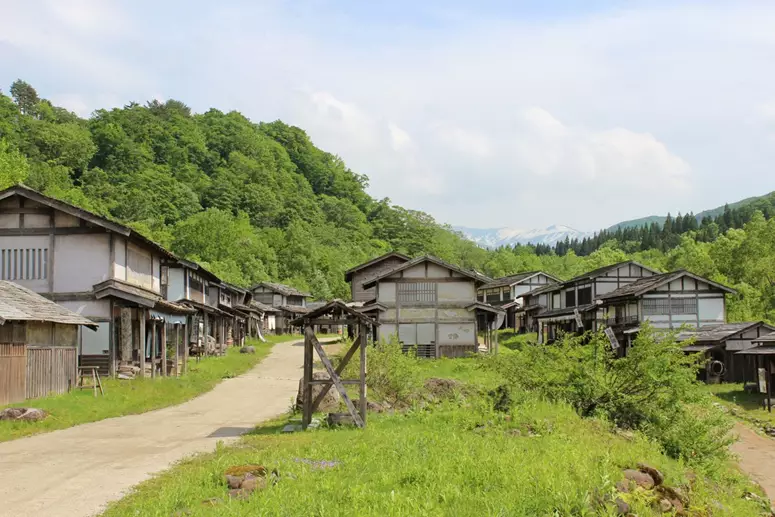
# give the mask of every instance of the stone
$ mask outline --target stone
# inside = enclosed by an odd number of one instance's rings
[[[630,505],[621,498],[617,497],[614,501],[615,507],[616,505],[618,515],[627,516],[630,512]]]
[[[240,353],[245,354],[255,354],[256,352],[255,347],[253,346],[245,346],[240,349]]]
[[[688,498],[681,489],[662,485],[658,487],[658,491],[666,498],[672,502],[675,500],[679,501],[682,503],[688,503]]]
[[[332,427],[342,425],[350,425],[354,426],[355,422],[353,418],[350,414],[336,413],[329,413],[327,419],[327,423],[329,427]]]
[[[48,415],[47,411],[35,408],[6,408],[0,412],[0,420],[10,420],[21,421],[36,422],[45,419]]]
[[[637,470],[631,469],[627,469],[623,472],[625,479],[633,482],[637,485],[647,490],[651,490],[655,485],[654,479],[648,474]]]
[[[621,480],[616,483],[616,490],[621,493],[629,493],[630,491],[630,486],[628,482],[624,480]]]
[[[367,411],[371,412],[380,413],[384,413],[387,409],[381,404],[373,401],[367,400],[366,404],[367,406]],[[360,405],[360,399],[355,399],[352,401],[354,405],[359,411]]]
[[[664,481],[664,476],[660,471],[653,467],[647,464],[643,463],[637,463],[638,470],[651,476],[653,480],[655,485],[660,486]]]
[[[236,489],[241,488],[241,483],[242,485],[243,478],[239,476],[226,475],[226,480],[228,485],[230,489]]]
[[[251,477],[247,476],[242,482],[240,487],[242,490],[253,491],[266,488],[267,483],[267,479],[264,477]]]
[[[239,488],[241,489],[233,489],[229,490],[228,494],[230,498],[237,499],[246,499],[250,497],[251,491],[246,490]]]
[[[324,412],[336,411],[339,407],[340,401],[340,396],[337,390],[332,384],[326,395],[318,406],[317,411]],[[299,382],[299,386],[296,401],[296,406],[298,410],[303,410],[304,382],[303,377]],[[313,372],[313,380],[330,380],[330,375],[326,372],[319,372]],[[314,401],[323,388],[323,385],[312,385],[312,400]]]
[[[672,511],[673,507],[672,503],[668,500],[663,498],[658,501],[658,508],[662,513],[666,513]]]

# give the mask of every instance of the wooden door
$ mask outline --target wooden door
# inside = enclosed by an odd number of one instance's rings
[[[26,374],[27,352],[26,345],[22,344],[0,344],[0,405],[24,401],[26,396]]]

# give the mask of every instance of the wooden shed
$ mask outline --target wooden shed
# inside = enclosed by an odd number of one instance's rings
[[[7,404],[67,391],[76,384],[77,378],[79,326],[87,326],[93,330],[97,328],[94,322],[59,305],[24,287],[9,281],[0,281],[0,405]]]

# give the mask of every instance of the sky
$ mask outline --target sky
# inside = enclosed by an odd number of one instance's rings
[[[178,98],[200,113],[212,107],[225,111],[238,110],[256,122],[280,119],[306,130],[316,145],[343,158],[350,168],[370,178],[369,194],[433,215],[440,222],[469,227],[539,228],[558,223],[588,232],[640,216],[702,210],[775,190],[775,1],[478,0],[396,0],[381,2],[318,0],[191,1],[29,0],[5,4],[0,21],[0,87],[4,92],[19,77],[33,85],[42,96],[85,117],[97,109],[156,99]]]

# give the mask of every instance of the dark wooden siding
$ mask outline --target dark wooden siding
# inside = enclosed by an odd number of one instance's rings
[[[27,360],[26,349],[26,345],[22,344],[5,344],[0,344],[0,405],[24,401],[26,392],[26,366]]]
[[[397,266],[407,262],[397,257],[391,257],[354,273],[352,278],[351,287],[351,292],[353,300],[363,302],[374,299],[376,296],[374,287],[367,289],[363,289],[363,283],[368,281],[390,270]]]
[[[53,394],[64,393],[76,385],[77,357],[77,351],[75,347],[43,347],[29,346],[27,349],[26,398],[38,398]]]

